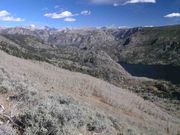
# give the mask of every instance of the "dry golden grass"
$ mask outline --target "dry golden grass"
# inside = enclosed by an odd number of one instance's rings
[[[62,69],[43,62],[39,62],[35,61],[25,60],[8,55],[0,50],[0,68],[5,70],[8,74],[11,79],[18,81],[26,80],[29,82],[28,85],[32,85],[33,88],[38,90],[38,93],[40,93],[42,99],[46,99],[50,94],[58,95],[59,93],[66,95],[71,96],[80,102],[90,107],[94,108],[108,116],[111,115],[115,116],[118,120],[124,123],[127,127],[131,127],[135,129],[138,133],[147,134],[152,134],[152,130],[157,134],[167,135],[170,134],[175,135],[179,133],[180,125],[180,121],[179,119],[168,114],[152,103],[143,99],[135,94],[124,89],[117,87],[99,79],[86,75],[79,73],[71,72],[67,70]]]

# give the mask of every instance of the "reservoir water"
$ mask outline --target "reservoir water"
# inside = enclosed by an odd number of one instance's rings
[[[153,79],[163,80],[170,81],[175,84],[180,84],[180,66],[178,67],[177,67],[170,65],[150,65],[134,64],[130,64],[122,62],[119,63],[124,67],[124,69],[127,71],[132,75],[134,76],[141,77],[145,77]]]

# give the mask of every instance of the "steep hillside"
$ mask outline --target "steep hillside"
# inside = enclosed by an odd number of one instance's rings
[[[49,64],[44,62],[25,60],[12,56],[0,51],[0,103],[5,107],[5,112],[0,114],[0,133],[7,134],[16,134],[11,125],[19,129],[19,134],[50,134],[54,135],[59,134],[72,135],[83,134],[90,135],[94,134],[105,135],[117,135],[122,134],[129,135],[131,134],[136,135],[140,134],[153,135],[151,134],[164,135],[168,134],[176,135],[180,133],[180,120],[175,116],[170,115],[163,110],[152,103],[143,99],[135,94],[88,75],[68,71]],[[5,124],[8,120],[6,116],[10,117],[10,124]]]
[[[112,60],[106,52],[99,49],[94,48],[88,49],[84,48],[80,48],[76,46],[72,46],[66,45],[68,46],[57,47],[54,45],[50,45],[43,44],[36,38],[31,36],[25,35],[14,35],[9,34],[11,35],[4,35],[0,37],[1,39],[1,44],[0,42],[1,49],[13,55],[24,58],[40,60],[49,62],[63,68],[69,69],[69,70],[81,72],[89,74],[99,78],[101,78],[110,82],[117,85],[123,83],[124,79],[127,74],[121,66]],[[44,48],[42,48],[43,46],[44,45]]]
[[[160,64],[162,65],[167,64],[178,65],[179,61],[179,47],[180,39],[179,35],[180,29],[180,25],[175,26],[158,27],[148,28],[117,29],[103,28],[98,29],[94,28],[84,29],[68,29],[60,30],[48,28],[42,29],[13,28],[0,29],[0,49],[12,55],[27,59],[44,61],[56,66],[62,68],[87,74],[102,79],[121,88],[127,89],[136,93],[145,99],[153,102],[167,111],[176,115],[179,116],[178,112],[180,100],[180,85],[175,85],[169,82],[158,80],[153,80],[145,78],[139,78],[133,77],[123,69],[119,62],[149,64]]]
[[[166,65],[170,64],[175,65],[180,65],[180,27],[179,25],[177,26],[168,26],[160,27],[148,28],[144,28],[131,36],[131,37],[127,39],[124,45],[126,47],[121,47],[117,53],[119,61],[123,61],[129,63],[153,64]]]
[[[41,60],[72,71],[76,71],[92,75],[92,76],[100,78],[113,84],[117,86],[124,87],[130,86],[133,87],[138,84],[128,84],[132,78],[118,63],[121,62],[133,63],[150,64],[167,64],[178,65],[179,61],[179,48],[180,38],[178,33],[180,32],[180,26],[178,25],[176,26],[157,27],[151,28],[114,29],[103,28],[99,29],[94,28],[86,29],[71,29],[59,30],[47,28],[45,29],[36,29],[16,28],[0,29],[0,48],[8,53],[22,58],[31,59]],[[141,90],[147,85],[141,84],[143,88],[139,88],[141,92]],[[148,82],[148,84],[156,86],[156,84],[151,84],[154,82]],[[170,86],[172,88],[176,91],[175,86]],[[133,88],[134,92],[138,89]]]

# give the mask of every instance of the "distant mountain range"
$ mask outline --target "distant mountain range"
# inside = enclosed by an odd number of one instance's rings
[[[9,28],[0,29],[0,34],[5,37],[14,42],[21,45],[26,44],[24,48],[28,46],[35,48],[48,48],[50,49],[66,47],[74,47],[80,49],[85,49],[90,50],[97,49],[105,51],[113,60],[118,61],[131,63],[154,64],[167,64],[180,65],[179,59],[180,33],[180,24],[175,26],[154,27],[144,28],[140,27],[138,28],[122,29],[108,28],[104,27],[97,29],[98,28],[67,29],[69,28],[60,30],[52,28],[46,27],[43,29],[30,29],[21,27]]]

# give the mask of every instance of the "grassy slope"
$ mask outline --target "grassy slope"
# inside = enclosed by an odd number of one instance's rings
[[[7,89],[6,93],[2,94],[4,101],[9,102],[10,106],[9,111],[13,111],[15,106],[16,111],[12,114],[16,117],[15,121],[24,129],[23,134],[47,134],[50,129],[53,135],[58,134],[72,135],[75,134],[87,134],[99,133],[100,135],[133,134],[155,134],[159,135],[174,134],[178,134],[179,124],[179,118],[170,115],[151,103],[143,100],[143,99],[132,93],[90,76],[61,69],[46,63],[21,59],[8,55],[0,50],[0,64],[1,86]],[[11,100],[6,101],[7,97]],[[23,121],[23,124],[19,123]]]
[[[160,31],[158,30],[168,31],[163,28],[146,28],[133,35],[135,38],[126,46],[122,49],[120,45],[121,53],[113,46],[109,46],[110,48],[106,49],[100,48],[89,49],[83,48],[79,48],[75,46],[71,46],[56,48],[43,44],[40,40],[35,37],[30,36],[12,35],[0,36],[0,48],[10,54],[22,58],[29,59],[33,59],[47,62],[62,68],[83,73],[88,74],[93,76],[104,80],[122,88],[122,87],[133,91],[137,93],[144,98],[150,100],[154,102],[163,102],[163,106],[166,110],[170,110],[170,113],[175,113],[178,108],[179,100],[176,104],[176,100],[180,98],[176,95],[178,95],[180,90],[179,87],[166,82],[157,81],[145,79],[134,78],[129,75],[122,67],[113,60],[112,61],[113,56],[111,55],[119,56],[119,54],[125,56],[127,62],[137,62],[146,60],[147,63],[150,58],[158,57],[152,53],[147,53],[144,48],[151,48],[149,52],[154,49],[147,44],[146,45],[136,44],[139,42],[141,43],[147,41],[147,36],[149,39],[149,35]],[[175,26],[168,28],[172,32],[176,30]],[[132,52],[136,54],[134,57],[130,55]],[[151,61],[156,62],[157,58],[155,59],[150,59]],[[154,57],[146,57],[148,54]],[[164,36],[164,32],[159,32]],[[113,53],[115,49],[116,53]],[[169,103],[173,102],[173,104],[169,104]],[[143,34],[143,30],[145,34]],[[103,49],[104,51],[100,50]],[[142,57],[139,56],[142,55]],[[171,60],[168,61],[171,62]]]

